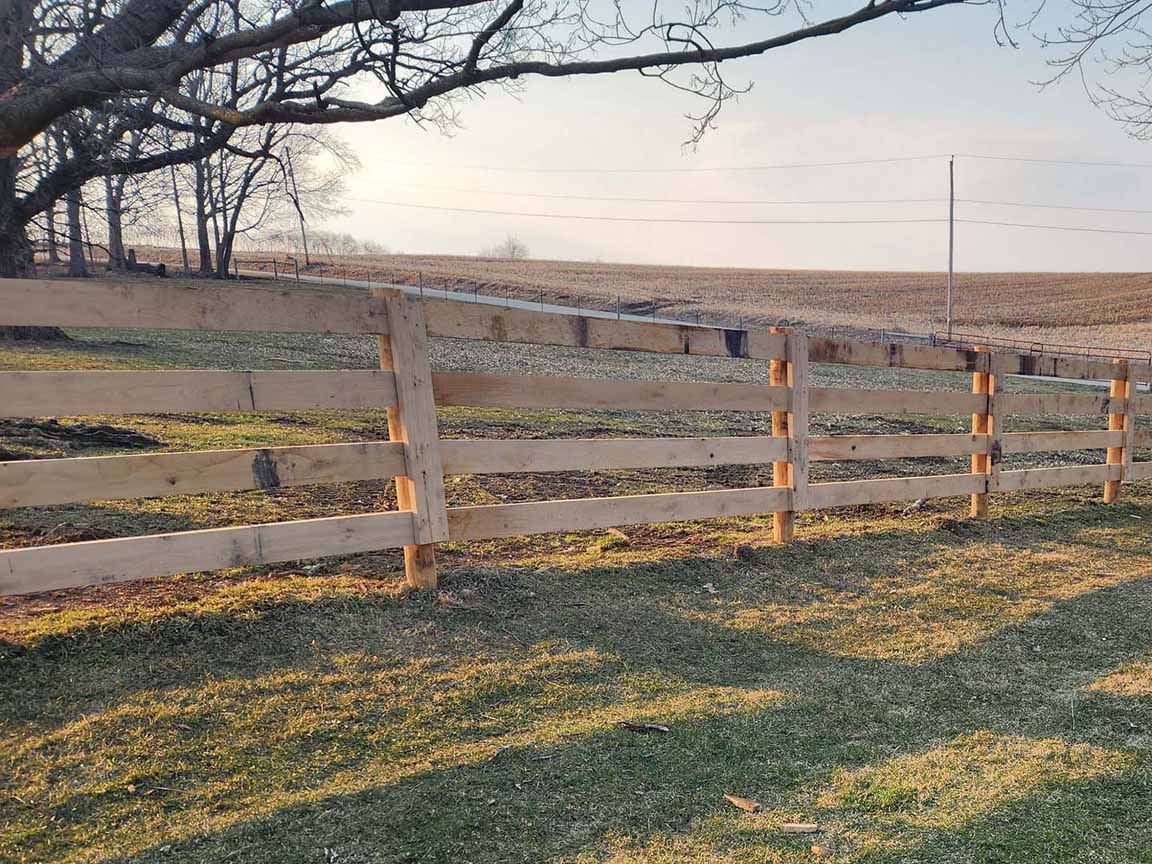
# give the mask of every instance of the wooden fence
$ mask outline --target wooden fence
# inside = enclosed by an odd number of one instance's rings
[[[435,543],[635,524],[774,513],[775,540],[790,541],[795,512],[921,498],[971,496],[971,515],[985,515],[989,493],[1097,483],[1112,502],[1124,480],[1152,479],[1152,463],[1133,463],[1132,453],[1152,440],[1136,430],[1137,382],[1152,380],[1152,366],[1128,363],[810,338],[799,332],[730,330],[557,315],[441,300],[420,301],[383,289],[362,295],[198,285],[0,279],[0,324],[75,327],[307,332],[375,335],[380,340],[380,370],[232,371],[0,371],[0,415],[18,417],[106,414],[387,408],[390,441],[0,462],[0,508],[396,478],[399,510],[0,551],[0,594],[34,592],[147,577],[404,547],[407,580],[415,587],[436,586]],[[735,358],[767,364],[768,385],[432,373],[428,351],[429,336]],[[603,440],[439,440],[436,406],[522,408],[772,412],[772,436]],[[774,486],[447,508],[444,475],[758,464],[773,463]],[[972,393],[824,388],[809,385],[810,362],[970,372]],[[971,433],[812,437],[808,416],[821,413],[971,415]],[[970,455],[969,473],[810,484],[809,464],[818,460],[869,460]],[[1006,394],[1001,387],[1008,373],[1111,380],[1109,393]],[[1106,464],[1002,471],[1002,454],[1106,448]],[[1005,416],[1042,414],[1108,416],[1100,431],[1004,433]]]

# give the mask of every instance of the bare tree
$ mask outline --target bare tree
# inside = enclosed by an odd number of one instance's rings
[[[527,259],[529,255],[528,246],[515,236],[509,233],[505,240],[494,246],[482,251],[482,256],[486,257],[519,260]]]
[[[1035,25],[1040,32],[1040,41],[1048,51],[1053,74],[1048,83],[1071,75],[1080,79],[1093,102],[1122,124],[1133,137],[1152,140],[1152,93],[1149,74],[1152,70],[1152,5],[1138,0],[1072,0],[1073,14],[1070,21],[1051,20],[1051,13],[1042,6],[1036,14]]]
[[[661,79],[706,100],[694,119],[693,139],[704,133],[720,109],[740,88],[727,84],[719,69],[723,62],[838,33],[893,15],[907,15],[962,3],[981,5],[992,0],[870,0],[850,13],[810,21],[808,6],[796,0],[773,0],[761,7],[738,0],[695,0],[682,8],[656,0],[639,14],[616,2],[603,20],[591,3],[555,0],[103,0],[0,0],[0,274],[18,272],[29,261],[25,225],[70,190],[103,173],[134,174],[200,159],[226,146],[235,129],[277,123],[306,124],[369,121],[403,116],[440,125],[453,123],[454,97],[480,94],[490,85],[516,86],[526,76],[560,77],[630,71]],[[121,125],[144,130],[164,127],[187,138],[181,146],[110,158],[98,140],[79,149],[68,163],[27,190],[17,184],[24,149],[60,118],[116,100]],[[239,60],[264,69],[263,84],[217,99],[218,90],[188,85],[199,76],[230,76]],[[354,97],[374,77],[387,94],[375,102]],[[752,20],[783,23],[765,27],[751,39],[743,38]]]

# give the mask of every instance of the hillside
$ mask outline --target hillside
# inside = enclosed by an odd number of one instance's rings
[[[701,268],[542,260],[510,260],[457,256],[392,255],[388,256],[340,256],[316,263],[305,272],[334,278],[367,279],[530,298],[542,291],[549,300],[612,309],[618,296],[628,309],[651,311],[653,300],[660,315],[717,321],[803,322],[824,327],[857,327],[903,329],[921,332],[943,328],[946,276],[940,273]],[[955,319],[957,329],[1043,342],[1148,348],[1152,343],[1152,273],[962,273],[956,279]],[[269,270],[269,253],[241,255],[242,267]],[[178,264],[180,256],[173,250],[148,249],[144,254]]]

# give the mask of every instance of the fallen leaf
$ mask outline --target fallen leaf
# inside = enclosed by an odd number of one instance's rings
[[[759,802],[746,798],[729,794],[724,794],[724,798],[731,804],[736,807],[749,813],[758,813],[762,811],[762,806]]]

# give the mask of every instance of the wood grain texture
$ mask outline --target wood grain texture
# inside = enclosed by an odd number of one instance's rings
[[[1104,394],[1051,393],[1049,394],[1006,394],[1001,398],[1003,412],[1007,415],[1101,415],[1124,410],[1124,400]]]
[[[20,371],[0,372],[0,417],[50,417],[112,414],[279,411],[288,410],[378,408],[396,403],[394,379],[390,372],[373,370],[323,370],[243,371],[195,370],[169,371]]]
[[[25,548],[0,551],[0,594],[28,593],[183,573],[324,557],[400,547],[413,541],[411,513],[389,512],[305,520]]]
[[[972,474],[956,474],[811,484],[808,488],[808,494],[804,509],[813,510],[878,503],[968,495],[983,490],[986,482],[984,476]]]
[[[631,524],[643,524],[750,515],[790,508],[791,490],[768,487],[584,499],[492,505],[449,509],[450,537],[455,541],[605,528]]]
[[[875,390],[810,387],[809,392],[809,410],[813,413],[867,414],[872,415],[926,414],[938,416],[970,413],[984,409],[985,400],[972,394],[952,392],[907,391],[880,389]]]
[[[787,389],[750,384],[578,378],[538,376],[505,376],[457,373],[437,373],[432,376],[437,405],[449,406],[496,407],[530,409],[694,411],[769,411],[787,406]]]
[[[723,357],[769,359],[782,355],[785,347],[784,340],[766,332],[658,323],[652,323],[514,309],[503,309],[486,304],[471,304],[450,300],[426,300],[429,335],[435,336],[506,342]]]
[[[127,499],[358,481],[390,477],[404,470],[403,445],[386,441],[289,447],[258,448],[0,462],[0,508],[51,505],[97,500]]]
[[[441,440],[440,449],[446,474],[475,474],[689,467],[703,467],[717,465],[764,464],[787,455],[787,440],[764,437],[728,437],[722,438],[586,439],[544,440]]]
[[[1121,466],[1101,465],[1085,465],[1048,468],[1036,468],[1001,472],[993,491],[1004,492],[1057,487],[1087,485],[1105,482],[1111,478],[1119,479]]]
[[[0,325],[53,325],[62,327],[129,328],[225,331],[254,331],[376,334],[387,333],[387,317],[382,305],[365,294],[295,288],[289,289],[210,286],[173,281],[169,282],[76,280],[0,279]]]

